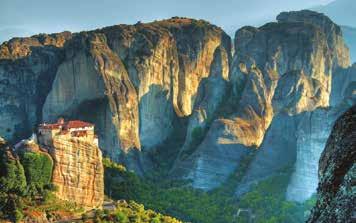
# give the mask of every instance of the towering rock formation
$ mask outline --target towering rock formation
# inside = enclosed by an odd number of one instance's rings
[[[97,207],[101,207],[104,197],[104,171],[102,161],[102,153],[98,146],[98,141],[94,133],[94,127],[92,124],[77,120],[65,122],[64,119],[59,119],[57,123],[51,124],[40,124],[37,136],[33,141],[37,140],[40,148],[51,156],[54,164],[52,176],[52,183],[59,188],[55,192],[58,198],[76,203],[81,206],[90,208]]]
[[[310,223],[342,222],[349,223],[356,221],[356,210],[355,206],[356,200],[355,187],[356,165],[356,106],[354,106],[338,119],[335,124],[326,145],[325,149],[322,154],[319,163],[319,175],[320,183],[318,189],[318,198],[317,203],[308,221]]]
[[[37,122],[42,119],[42,107],[46,97],[49,92],[58,67],[63,57],[61,49],[67,40],[71,39],[71,33],[65,32],[59,34],[47,35],[39,35],[28,38],[16,38],[4,43],[0,46],[0,109],[1,113],[0,120],[0,134],[8,140],[16,141],[30,135],[32,130]]]
[[[73,202],[81,206],[89,208],[98,207],[100,208],[103,202],[104,196],[104,170],[103,168],[101,151],[95,144],[78,139],[71,139],[64,137],[56,137],[53,141],[53,146],[49,147],[48,151],[54,162],[54,167],[52,177],[52,181],[59,189],[55,192],[56,196],[61,199]]]
[[[77,121],[65,123],[66,127],[59,126],[59,123],[42,125],[39,128],[39,133],[31,138],[26,140],[22,140],[15,145],[10,151],[19,154],[20,160],[25,167],[32,164],[27,161],[37,161],[23,159],[25,153],[32,153],[49,158],[51,165],[44,165],[42,160],[42,165],[33,166],[30,168],[36,168],[45,166],[51,169],[37,170],[43,171],[40,178],[41,172],[34,174],[34,178],[27,178],[27,183],[37,184],[46,183],[51,183],[56,186],[55,195],[60,199],[72,202],[86,209],[101,208],[104,198],[104,168],[102,162],[102,154],[94,134],[94,127],[89,123]],[[45,178],[46,182],[37,182],[36,180],[44,180]],[[25,168],[26,178],[27,176],[27,169]]]
[[[343,94],[346,85],[351,85],[356,73],[352,71],[345,75],[341,75],[342,70],[348,70],[349,60],[349,53],[342,39],[340,28],[324,15],[308,11],[281,13],[277,18],[279,26],[287,26],[290,31],[297,31],[300,25],[305,27],[306,33],[315,35],[305,38],[316,40],[309,46],[303,39],[303,31],[299,30],[300,34],[295,36],[294,42],[303,42],[304,50],[293,51],[293,43],[288,47],[291,55],[304,55],[300,57],[281,57],[288,58],[285,62],[289,64],[294,61],[294,65],[289,68],[293,72],[286,72],[279,80],[272,100],[272,104],[275,115],[271,127],[265,136],[264,141],[249,169],[237,190],[238,195],[248,190],[249,186],[275,173],[284,167],[294,167],[295,171],[292,175],[291,181],[287,191],[287,198],[291,200],[303,201],[309,198],[315,191],[317,184],[317,161],[324,147],[333,123],[338,116],[354,102],[345,104],[346,95],[336,97],[333,95]],[[277,124],[273,129],[274,122],[284,122],[287,128],[283,128],[283,136],[279,135],[281,131]],[[307,55],[308,49],[313,49]],[[284,70],[282,65],[278,70]],[[271,160],[279,160],[282,162],[275,162]],[[328,50],[323,52],[322,48]]]
[[[326,109],[318,109],[310,113],[302,114],[296,134],[297,136],[297,160],[294,173],[291,180],[287,193],[287,198],[294,200],[303,201],[311,196],[315,191],[318,181],[316,177],[317,175],[318,163],[315,161],[319,160],[321,153],[325,147],[326,143],[336,119],[352,105],[356,104],[356,94],[355,90],[356,70],[354,66],[344,69],[340,68],[334,71],[332,79],[332,90],[330,96],[330,106]]]
[[[230,54],[230,38],[219,28],[204,21],[182,18],[171,19],[145,24],[139,23],[133,26],[119,25],[89,32],[84,32],[72,35],[68,33],[49,36],[37,36],[26,39],[15,39],[4,43],[1,47],[0,81],[4,86],[0,89],[2,93],[11,95],[2,98],[1,111],[8,115],[2,116],[4,127],[0,133],[10,140],[14,138],[13,129],[24,120],[29,123],[25,128],[24,134],[30,132],[32,125],[42,119],[46,121],[55,121],[59,116],[74,117],[89,120],[96,124],[101,145],[105,152],[116,160],[122,152],[128,153],[132,149],[150,148],[160,143],[171,134],[173,127],[173,120],[178,117],[185,117],[191,115],[196,100],[200,83],[210,76],[214,79],[221,77],[227,79]],[[18,67],[19,56],[26,57],[25,61],[29,61],[25,68],[31,71],[23,75]],[[23,94],[24,89],[28,89],[29,93]],[[35,51],[33,46],[38,46],[39,50]],[[25,79],[28,75],[31,81]],[[17,87],[12,91],[11,86]],[[46,84],[43,88],[42,80]],[[26,102],[27,97],[32,100]],[[215,104],[212,109],[217,109]],[[9,120],[15,120],[12,124]],[[17,80],[12,81],[9,77]]]
[[[224,107],[235,107],[230,115],[225,112],[222,117],[214,121],[202,142],[189,157],[178,161],[175,168],[176,172],[193,181],[193,186],[208,190],[220,185],[229,176],[235,171],[239,171],[238,167],[248,153],[254,148],[259,148],[256,155],[237,189],[237,195],[246,192],[251,185],[276,173],[281,169],[295,164],[296,168],[288,193],[288,197],[293,200],[305,200],[314,192],[317,185],[317,160],[323,148],[332,123],[340,112],[336,109],[331,112],[327,110],[331,101],[330,94],[336,94],[338,86],[348,84],[332,78],[335,71],[349,66],[349,52],[343,41],[340,28],[324,15],[309,11],[282,13],[277,17],[278,22],[267,24],[259,28],[245,27],[236,32],[235,41],[235,52],[230,69],[230,76],[231,94]],[[334,100],[340,102],[342,97]],[[345,75],[344,79],[351,78]],[[303,185],[298,184],[303,181]]]
[[[354,67],[348,67],[350,62],[348,50],[343,41],[340,28],[324,15],[309,11],[280,13],[275,22],[259,27],[244,27],[236,32],[233,57],[230,38],[219,28],[204,21],[177,17],[145,24],[119,25],[87,32],[43,35],[6,42],[0,47],[0,105],[0,134],[11,140],[30,133],[33,126],[41,120],[52,122],[61,116],[85,120],[95,123],[100,145],[104,153],[117,161],[125,156],[130,169],[141,171],[145,169],[141,157],[135,156],[152,150],[174,134],[174,129],[181,128],[185,135],[184,141],[174,143],[182,146],[174,164],[172,175],[191,180],[194,187],[209,190],[220,185],[235,171],[240,171],[239,166],[245,163],[245,154],[256,153],[236,191],[237,196],[247,191],[251,185],[276,173],[287,166],[296,167],[286,196],[290,199],[303,201],[315,191],[317,180],[317,160],[323,148],[333,122],[342,112],[354,103],[355,79]],[[68,142],[69,152],[74,142]]]

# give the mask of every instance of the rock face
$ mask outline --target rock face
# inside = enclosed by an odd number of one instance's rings
[[[348,67],[350,62],[348,49],[344,44],[340,28],[324,15],[310,11],[280,13],[275,22],[259,27],[244,27],[236,32],[234,50],[231,49],[231,40],[221,29],[204,21],[177,17],[145,24],[119,25],[87,32],[72,34],[66,33],[12,40],[0,46],[0,94],[5,96],[0,97],[0,134],[10,141],[20,135],[30,134],[32,126],[42,120],[52,122],[61,116],[71,119],[79,119],[95,123],[100,145],[104,153],[116,161],[125,161],[129,168],[144,173],[145,169],[146,154],[171,138],[184,138],[173,144],[181,145],[171,171],[172,176],[191,180],[194,187],[209,190],[219,186],[245,162],[245,155],[255,154],[236,190],[237,195],[248,191],[251,185],[287,167],[296,167],[287,194],[288,199],[303,201],[315,191],[317,182],[317,162],[335,119],[355,102],[355,67]],[[185,137],[173,137],[177,128],[181,128]],[[25,127],[19,130],[20,123],[25,123]]]
[[[230,39],[221,29],[204,21],[181,18],[174,18],[167,20],[145,24],[139,23],[133,26],[119,25],[89,32],[74,34],[66,33],[12,40],[1,45],[1,60],[0,73],[2,87],[1,92],[7,97],[2,97],[1,110],[5,115],[1,116],[4,127],[0,133],[10,140],[16,139],[15,133],[25,135],[29,133],[34,125],[40,121],[54,121],[60,116],[76,117],[80,116],[95,123],[98,128],[101,146],[107,154],[116,160],[122,151],[127,152],[131,149],[151,148],[164,140],[171,132],[173,128],[172,120],[177,117],[183,117],[191,114],[195,103],[199,86],[202,80],[210,76],[223,76],[227,78],[230,53]],[[26,122],[23,133],[16,129],[19,124]],[[224,64],[222,69],[212,67],[215,56],[214,66],[220,66],[218,59]],[[20,61],[25,69],[18,69]],[[94,113],[82,111],[92,111],[95,105]]]
[[[297,133],[297,155],[296,170],[293,174],[292,179],[287,192],[287,198],[294,200],[303,201],[310,197],[314,193],[318,182],[316,177],[317,175],[318,164],[315,160],[319,160],[321,153],[325,147],[326,143],[336,119],[344,113],[348,108],[356,103],[355,97],[356,95],[355,88],[356,70],[354,66],[346,69],[338,69],[333,73],[332,82],[332,90],[330,96],[330,105],[328,109],[318,109],[308,114],[303,114]]]
[[[19,122],[25,118],[32,124],[41,119],[45,121],[54,121],[60,116],[82,118],[95,123],[98,128],[97,134],[100,138],[100,147],[116,161],[122,152],[127,153],[132,149],[149,149],[166,139],[171,134],[173,127],[173,119],[180,117],[186,117],[192,113],[198,93],[200,83],[211,76],[213,80],[205,82],[219,82],[224,89],[223,79],[227,79],[231,46],[230,39],[221,29],[206,22],[183,18],[174,18],[167,20],[145,24],[139,23],[133,26],[119,25],[89,32],[74,34],[71,40],[60,46],[61,57],[55,57],[59,63],[51,67],[53,83],[49,82],[48,92],[42,92],[40,98],[46,98],[42,109],[42,104],[36,105],[39,109],[37,118],[21,115],[22,119],[10,116],[17,113],[10,109],[13,105],[11,99],[3,110],[9,109],[9,116],[3,116],[6,126],[10,126],[9,121],[14,119]],[[18,79],[20,75],[14,75],[5,69],[2,76],[14,76]],[[211,96],[218,97],[223,90],[219,90]],[[10,48],[10,43],[4,43],[2,49]],[[8,133],[3,135],[10,139],[14,137]],[[14,61],[10,61],[8,66],[15,66]],[[210,110],[215,110],[218,105],[214,105]],[[16,101],[21,96],[15,95]],[[23,98],[33,98],[32,95]],[[32,85],[28,89],[35,89]],[[16,87],[21,85],[15,82]],[[9,91],[8,87],[3,90]]]
[[[39,137],[33,137],[29,139],[20,141],[10,150],[21,157],[24,152],[28,152],[45,155],[49,157],[53,167],[47,180],[57,187],[54,192],[57,198],[75,203],[80,207],[87,209],[97,208],[101,208],[104,198],[104,169],[102,161],[102,155],[101,151],[93,137],[71,137],[70,134],[54,134],[50,140],[43,140],[43,135],[37,134]],[[0,147],[3,145],[0,140]]]
[[[55,193],[58,198],[76,203],[87,208],[101,207],[104,197],[104,184],[103,179],[104,171],[102,161],[102,157],[100,149],[92,143],[76,139],[71,139],[60,137],[54,138],[52,147],[47,148],[54,162],[54,167],[52,177],[52,182],[59,188]]]
[[[51,89],[51,85],[63,56],[61,49],[67,40],[71,39],[72,35],[67,32],[50,35],[39,35],[28,38],[16,38],[4,43],[0,46],[0,109],[1,113],[0,120],[0,134],[8,140],[16,141],[30,135],[33,128],[42,117],[42,109],[46,96]]]
[[[342,40],[340,29],[326,17],[320,14],[307,11],[283,13],[276,17],[282,26],[292,23],[290,28],[303,22],[307,28],[310,24],[323,32],[326,38],[317,40],[318,45],[310,48],[317,49],[323,41],[332,51],[323,58],[320,53],[310,54],[316,57],[310,61],[325,61],[319,64],[311,62],[308,69],[303,60],[296,62],[302,66],[301,72],[295,71],[283,75],[278,81],[272,101],[275,115],[270,128],[265,136],[264,141],[260,149],[237,190],[238,195],[246,191],[249,186],[287,166],[295,168],[294,172],[287,190],[287,199],[301,202],[307,199],[314,193],[317,186],[317,161],[324,147],[333,123],[354,101],[350,100],[353,96],[346,92],[356,76],[353,68],[346,68],[349,62],[348,52]],[[279,120],[286,113],[290,118],[283,118],[290,126],[283,129],[284,139],[286,139],[283,144],[279,144],[281,128],[274,130],[273,124]],[[267,162],[276,159],[282,162]],[[305,75],[310,72],[310,77]]]
[[[321,223],[325,222],[354,222],[356,218],[355,214],[356,212],[355,206],[356,200],[355,190],[356,164],[356,107],[354,106],[338,119],[335,124],[326,145],[325,149],[322,153],[319,163],[319,177],[318,198],[317,203],[312,212],[308,222],[311,223],[317,222]]]
[[[335,120],[341,109],[336,109],[329,112],[323,108],[328,108],[331,102],[335,105],[341,101],[344,96],[333,96],[341,85],[350,84],[351,73],[334,80],[333,75],[336,71],[348,67],[350,62],[348,50],[343,41],[340,28],[324,15],[309,11],[282,13],[277,17],[278,23],[269,23],[259,28],[245,27],[236,32],[235,41],[235,52],[230,68],[229,83],[231,88],[229,97],[225,102],[222,117],[214,120],[204,138],[191,155],[176,162],[175,171],[184,177],[192,180],[195,187],[208,190],[220,185],[225,180],[235,171],[239,171],[238,167],[243,160],[244,156],[254,148],[258,148],[256,155],[236,191],[237,195],[246,192],[252,184],[272,175],[281,169],[296,165],[296,171],[293,175],[288,197],[293,200],[304,200],[315,191],[317,184],[317,160],[323,148],[331,127],[331,123]],[[308,182],[302,186],[294,182]],[[227,111],[226,107],[234,109]],[[326,122],[320,121],[326,118]]]

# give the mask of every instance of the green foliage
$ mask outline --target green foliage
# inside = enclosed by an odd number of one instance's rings
[[[125,213],[121,211],[117,211],[114,215],[115,217],[115,221],[125,223],[129,223],[129,221],[128,217]]]
[[[102,161],[105,168],[116,169],[120,172],[124,172],[126,171],[126,167],[121,164],[116,163],[112,161],[108,158],[104,157]]]
[[[105,191],[107,195],[116,199],[134,200],[140,203],[142,203],[149,208],[164,214],[176,217],[185,221],[215,223],[220,223],[233,222],[233,215],[237,210],[236,201],[230,196],[221,196],[219,193],[211,194],[188,187],[182,186],[187,182],[163,181],[159,181],[146,179],[144,180],[140,178],[133,173],[127,171],[121,172],[116,169],[110,168],[105,168]],[[137,210],[142,210],[143,207],[133,205],[133,208]],[[131,217],[129,220],[135,222]]]
[[[0,192],[0,210],[3,216],[4,217],[15,220],[17,219],[21,219],[22,209],[23,203],[20,197],[25,194],[26,190],[26,180],[24,170],[21,164],[11,152],[1,149],[0,152]]]
[[[95,212],[95,222],[107,222],[130,223],[181,223],[180,221],[174,218],[167,216],[161,214],[154,211],[145,209],[144,206],[133,201],[125,202],[127,201],[122,201],[117,204],[117,206],[115,210],[98,211]]]
[[[173,216],[188,222],[211,223],[249,222],[250,214],[244,213],[237,217],[236,215],[239,209],[245,209],[250,210],[255,217],[254,222],[269,222],[273,223],[286,222],[303,222],[308,214],[308,210],[313,206],[313,202],[309,201],[303,204],[286,201],[284,196],[292,170],[288,168],[281,170],[279,175],[273,177],[259,183],[248,193],[238,199],[234,199],[234,193],[241,179],[255,155],[254,149],[242,159],[234,174],[220,187],[208,193],[203,191],[197,190],[187,186],[187,182],[158,179],[159,178],[141,178],[131,172],[119,170],[114,168],[105,167],[105,191],[107,195],[116,199],[134,200],[145,205],[147,207],[167,215]],[[159,222],[155,218],[152,222]]]
[[[23,211],[25,208],[29,211],[40,211],[48,213],[52,211],[60,210],[71,211],[77,207],[69,202],[59,201],[52,192],[56,188],[51,182],[53,164],[51,159],[45,154],[39,153],[27,152],[20,154],[20,158],[9,149],[0,149],[0,219],[7,219],[18,223],[25,215]]]
[[[288,201],[285,199],[286,189],[289,182],[289,178],[290,174],[284,172],[277,176],[272,177],[265,180],[259,183],[249,192],[244,195],[240,200],[239,204],[239,208],[251,210],[255,217],[254,221],[257,222],[282,223],[286,222],[291,223],[296,223],[305,222],[308,214],[306,214],[312,207],[314,205],[313,198],[302,204],[294,202]],[[242,223],[247,221],[239,218],[238,221]]]
[[[0,153],[1,158],[0,159],[0,181],[1,191],[7,193],[13,193],[18,195],[22,195],[25,191],[26,187],[26,180],[24,172],[24,168],[18,160],[14,158],[9,156],[6,152],[2,150]]]
[[[191,137],[192,139],[190,144],[188,148],[181,154],[181,158],[184,159],[191,155],[203,140],[205,135],[207,131],[207,126],[204,130],[202,127],[198,126],[193,129],[191,133]],[[208,125],[211,123],[207,123]]]
[[[187,120],[183,119],[174,125],[179,127],[174,129],[170,136],[162,143],[153,149],[149,151],[148,155],[152,161],[153,167],[156,170],[150,173],[148,175],[155,175],[151,177],[158,178],[164,178],[168,176],[174,162],[179,153],[183,145],[186,136],[186,132]]]
[[[28,152],[24,152],[21,156],[21,162],[24,168],[27,182],[29,189],[32,192],[41,191],[45,188],[44,187],[50,184],[52,175],[53,164],[52,160],[47,154],[41,153]]]
[[[23,219],[24,215],[23,215],[22,211],[18,210],[17,208],[14,212],[14,214],[15,222],[19,222]]]

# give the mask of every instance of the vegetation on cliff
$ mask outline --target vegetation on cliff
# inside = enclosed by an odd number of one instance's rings
[[[14,220],[20,220],[22,217],[22,205],[23,207],[22,197],[24,197],[26,193],[26,188],[27,184],[23,167],[19,161],[12,155],[10,151],[1,148],[0,153],[0,184],[1,188],[0,193],[0,218],[11,218]]]
[[[235,187],[238,182],[241,175],[237,173],[230,178],[223,186],[211,192],[206,192],[189,187],[186,182],[178,181],[141,178],[129,171],[122,165],[114,163],[107,158],[103,161],[105,168],[105,193],[109,196],[116,199],[134,200],[145,205],[147,207],[165,214],[176,217],[185,221],[206,223],[247,222],[250,217],[255,218],[256,222],[267,222],[271,223],[288,222],[304,222],[313,203],[314,198],[302,204],[286,201],[285,194],[281,191],[286,191],[291,171],[288,169],[280,171],[280,175],[265,180],[254,187],[250,192],[239,198],[233,198],[233,192]],[[246,216],[238,214],[242,210],[251,210],[250,214]]]
[[[38,213],[42,213],[46,217],[51,216],[53,212],[60,210],[62,211],[73,212],[76,208],[74,204],[70,204],[70,202],[64,202],[57,199],[53,194],[53,192],[56,188],[50,183],[53,166],[52,160],[46,154],[31,152],[20,153],[19,156],[7,147],[0,148],[0,219],[6,219],[17,222],[21,220],[25,217],[30,219],[32,214],[38,215]]]
[[[255,222],[263,222],[274,223],[285,222],[294,223],[305,222],[315,201],[314,197],[303,203],[298,203],[285,200],[286,189],[289,181],[288,173],[281,173],[280,175],[269,178],[259,183],[249,192],[245,194],[240,198],[239,205],[240,210],[246,210],[251,211],[251,216],[245,216],[241,213],[236,220],[240,223],[249,222],[249,218],[253,218]]]
[[[51,180],[53,167],[53,163],[52,159],[48,155],[44,153],[25,152],[20,155],[20,159],[21,163],[24,167],[27,184],[30,193],[33,194],[42,193],[43,190],[50,187]]]
[[[182,222],[172,217],[163,215],[152,210],[148,210],[144,208],[144,206],[133,201],[126,202],[125,200],[121,200],[116,203],[116,207],[112,210],[107,209],[103,210],[96,210],[93,217],[90,220],[90,216],[87,214],[82,214],[82,220],[86,222],[90,222],[91,221],[99,223],[113,222],[118,223],[136,223],[134,222],[141,223],[180,223]]]

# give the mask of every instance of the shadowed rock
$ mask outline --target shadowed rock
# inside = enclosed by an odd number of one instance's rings
[[[356,201],[355,187],[356,167],[356,106],[354,106],[339,118],[336,122],[319,161],[319,175],[318,198],[317,203],[312,212],[308,222],[311,223],[343,222],[348,223],[354,222],[356,219],[355,213],[356,213],[355,205]]]

